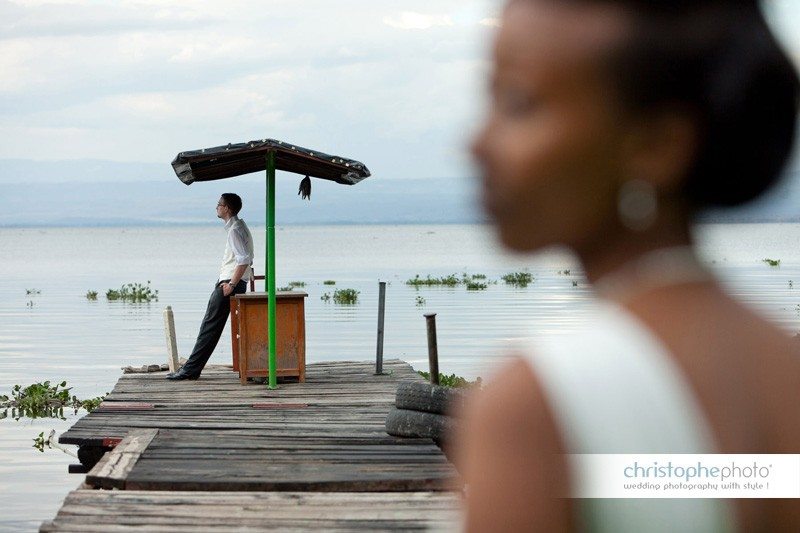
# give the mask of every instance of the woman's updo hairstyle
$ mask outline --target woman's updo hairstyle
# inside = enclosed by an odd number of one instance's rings
[[[645,111],[671,106],[687,110],[698,120],[700,136],[696,160],[686,179],[684,195],[696,207],[737,205],[755,198],[770,187],[780,175],[793,148],[798,108],[798,77],[792,64],[773,36],[755,0],[559,0],[574,3],[603,3],[624,8],[632,18],[632,36],[612,54],[611,66],[623,105],[634,111]]]

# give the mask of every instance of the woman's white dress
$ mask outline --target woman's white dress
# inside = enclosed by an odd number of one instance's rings
[[[569,454],[686,453],[718,453],[714,438],[704,414],[684,375],[662,344],[645,325],[620,306],[607,302],[600,302],[587,323],[576,332],[535,335],[524,349],[529,363],[542,387]],[[705,532],[711,533],[736,531],[732,504],[724,499],[577,499],[583,531],[616,533]],[[573,463],[571,470],[571,479],[577,494],[587,479]]]

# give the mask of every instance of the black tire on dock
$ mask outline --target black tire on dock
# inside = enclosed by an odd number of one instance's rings
[[[449,415],[462,409],[465,396],[465,391],[452,388],[417,382],[405,382],[399,384],[396,394],[396,408],[445,415]]]
[[[439,414],[395,408],[391,408],[386,418],[386,430],[388,434],[401,437],[431,438],[439,444],[448,440],[457,429],[457,422],[455,418]]]
[[[78,447],[77,454],[79,460],[83,466],[90,470],[96,465],[106,452],[111,450],[111,448],[87,445],[82,445]]]

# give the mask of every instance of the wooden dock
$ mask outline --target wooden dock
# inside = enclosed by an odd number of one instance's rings
[[[384,376],[374,376],[374,366],[366,361],[308,364],[305,383],[285,383],[272,392],[263,385],[242,385],[230,367],[208,366],[199,381],[165,381],[163,373],[123,375],[101,407],[81,419],[58,440],[63,444],[77,444],[85,450],[113,448],[87,473],[83,488],[70,493],[55,519],[42,525],[41,531],[98,531],[203,530],[218,531],[274,529],[387,530],[441,529],[456,522],[458,495],[453,491],[458,475],[439,448],[429,439],[403,439],[386,435],[384,424],[399,381],[422,380],[406,362],[392,360],[384,362]]]
[[[40,532],[84,533],[157,532],[168,531],[194,533],[202,532],[281,531],[434,531],[455,530],[458,524],[457,497],[452,493],[435,492],[365,493],[287,492],[192,492],[76,490],[69,494],[55,519],[42,525]]]

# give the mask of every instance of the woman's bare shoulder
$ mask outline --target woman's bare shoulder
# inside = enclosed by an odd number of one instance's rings
[[[571,507],[568,499],[561,497],[568,494],[569,488],[566,458],[555,419],[550,411],[541,388],[527,362],[521,358],[514,358],[495,375],[479,394],[475,394],[466,409],[464,429],[455,458],[468,486],[468,530],[477,531],[492,529],[522,530],[535,523],[544,531],[571,531]],[[497,521],[497,516],[504,516],[502,521]]]
[[[758,421],[758,428],[767,434],[763,444],[771,448],[758,451],[777,453],[800,453],[800,420],[793,414],[800,400],[800,340],[736,300],[730,299],[718,301],[718,321],[726,326],[720,329],[720,335],[726,337],[718,348],[715,360],[721,374],[731,367],[739,374],[732,376],[731,382],[736,383],[739,387],[718,387],[725,393],[747,397],[755,409],[753,415]]]

